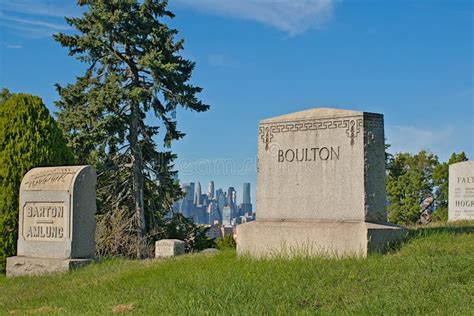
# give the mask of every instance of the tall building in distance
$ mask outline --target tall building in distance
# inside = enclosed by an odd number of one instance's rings
[[[181,188],[185,197],[173,204],[173,211],[182,213],[185,217],[193,220],[195,224],[208,225],[221,225],[228,228],[232,226],[254,220],[254,215],[252,212],[252,208],[250,192],[250,183],[244,183],[242,194],[242,203],[238,205],[238,198],[239,194],[235,188],[231,186],[225,191],[221,188],[216,190],[214,181],[210,181],[207,186],[206,192],[203,194],[200,182],[181,183]]]
[[[190,189],[189,196],[190,194],[189,198],[192,203],[194,203],[194,196],[195,188],[195,184],[194,182],[190,182],[189,185],[189,191]]]
[[[231,206],[237,202],[233,199],[236,197],[234,191],[235,193],[235,188],[233,187],[229,187],[227,193],[227,205],[230,206]]]
[[[220,188],[216,190],[215,199],[218,199],[221,194],[223,194],[223,190]]]
[[[207,192],[208,198],[211,200],[215,198],[214,191],[215,193],[214,182],[215,181],[210,181],[208,185]]]
[[[194,195],[194,203],[196,206],[200,206],[201,204],[201,198],[202,192],[200,182],[198,182],[195,188]]]
[[[241,201],[245,204],[247,203],[249,204],[251,203],[250,188],[250,183],[244,183],[243,186],[243,201]]]
[[[253,214],[253,208],[251,203],[250,188],[250,183],[244,183],[243,186],[243,195],[242,204],[239,205],[239,214],[240,216],[244,216],[251,217]]]

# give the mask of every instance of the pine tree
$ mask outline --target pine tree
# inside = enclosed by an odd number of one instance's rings
[[[18,226],[19,194],[20,185],[23,175],[34,167],[60,165],[69,165],[73,163],[73,156],[59,128],[40,98],[25,94],[10,94],[8,90],[4,89],[1,94],[0,105],[0,269],[3,269],[5,257],[15,255]]]
[[[77,29],[77,34],[69,35],[60,33],[53,36],[61,45],[68,48],[70,54],[88,65],[88,70],[73,83],[63,87],[56,85],[61,98],[57,105],[60,110],[58,117],[61,126],[68,136],[68,140],[80,162],[95,164],[99,172],[99,200],[102,213],[125,208],[130,209],[134,229],[140,242],[153,229],[165,210],[181,193],[171,165],[176,156],[168,150],[172,142],[185,136],[177,128],[177,123],[173,116],[178,106],[199,112],[205,111],[210,107],[202,103],[196,96],[202,89],[189,83],[195,64],[179,55],[183,47],[183,40],[175,40],[177,31],[168,27],[163,20],[173,18],[174,14],[167,9],[167,0],[84,0],[77,3],[82,6],[87,6],[88,10],[79,18],[66,18],[67,23]],[[157,150],[157,144],[163,140],[163,149]],[[137,257],[141,256],[141,247],[137,246]],[[162,129],[161,140],[156,138]]]

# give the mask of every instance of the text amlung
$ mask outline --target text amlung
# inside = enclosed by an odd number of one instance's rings
[[[33,205],[28,205],[25,210],[25,217],[30,220],[28,222],[32,221],[29,226],[27,226],[24,233],[26,238],[49,239],[60,239],[64,238],[64,227],[61,225],[57,225],[57,220],[61,223],[65,215],[65,207],[58,205],[34,205],[36,203],[32,203]]]
[[[288,162],[290,163],[295,162],[305,162],[318,161],[339,160],[340,154],[340,146],[336,147],[323,147],[301,148],[281,150],[278,150],[278,156],[277,158],[279,163]]]

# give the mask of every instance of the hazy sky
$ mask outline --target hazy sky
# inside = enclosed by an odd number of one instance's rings
[[[204,88],[201,98],[212,107],[208,113],[177,112],[179,126],[188,135],[174,146],[179,156],[176,164],[183,182],[200,181],[204,191],[210,178],[216,182],[216,188],[234,185],[241,196],[243,182],[251,182],[254,199],[258,121],[265,118],[318,106],[327,106],[381,113],[385,115],[386,136],[393,152],[401,151],[416,152],[423,148],[431,150],[445,162],[452,152],[464,151],[474,159],[473,53],[473,9],[471,0],[218,0],[170,0],[170,8],[177,16],[170,24],[179,30],[179,37],[186,39],[184,55],[197,63],[192,82]],[[54,83],[66,84],[83,73],[84,67],[50,38],[53,32],[71,32],[62,17],[81,14],[74,1],[25,0],[9,1],[0,0],[0,85],[16,92],[27,92],[41,97],[53,113],[56,96]]]

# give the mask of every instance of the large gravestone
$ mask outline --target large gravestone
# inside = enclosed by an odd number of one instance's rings
[[[65,270],[87,263],[94,257],[95,249],[95,219],[96,203],[95,199],[96,171],[90,166],[70,166],[66,167],[56,167],[36,168],[29,171],[23,178],[20,189],[19,222],[19,227],[17,247],[17,256],[7,258],[7,276],[42,273]]]
[[[448,218],[449,221],[467,220],[474,220],[474,161],[466,161],[464,162],[456,163],[449,166],[449,195]]]
[[[387,224],[385,180],[385,156],[383,116],[379,114],[322,108],[318,108],[264,120],[260,122],[259,130],[256,221],[237,226],[237,249],[239,254],[249,254],[257,257],[275,255],[330,255],[343,256],[347,255],[364,256],[370,251],[385,249],[388,243],[396,241],[404,234],[404,230],[397,226]]]

